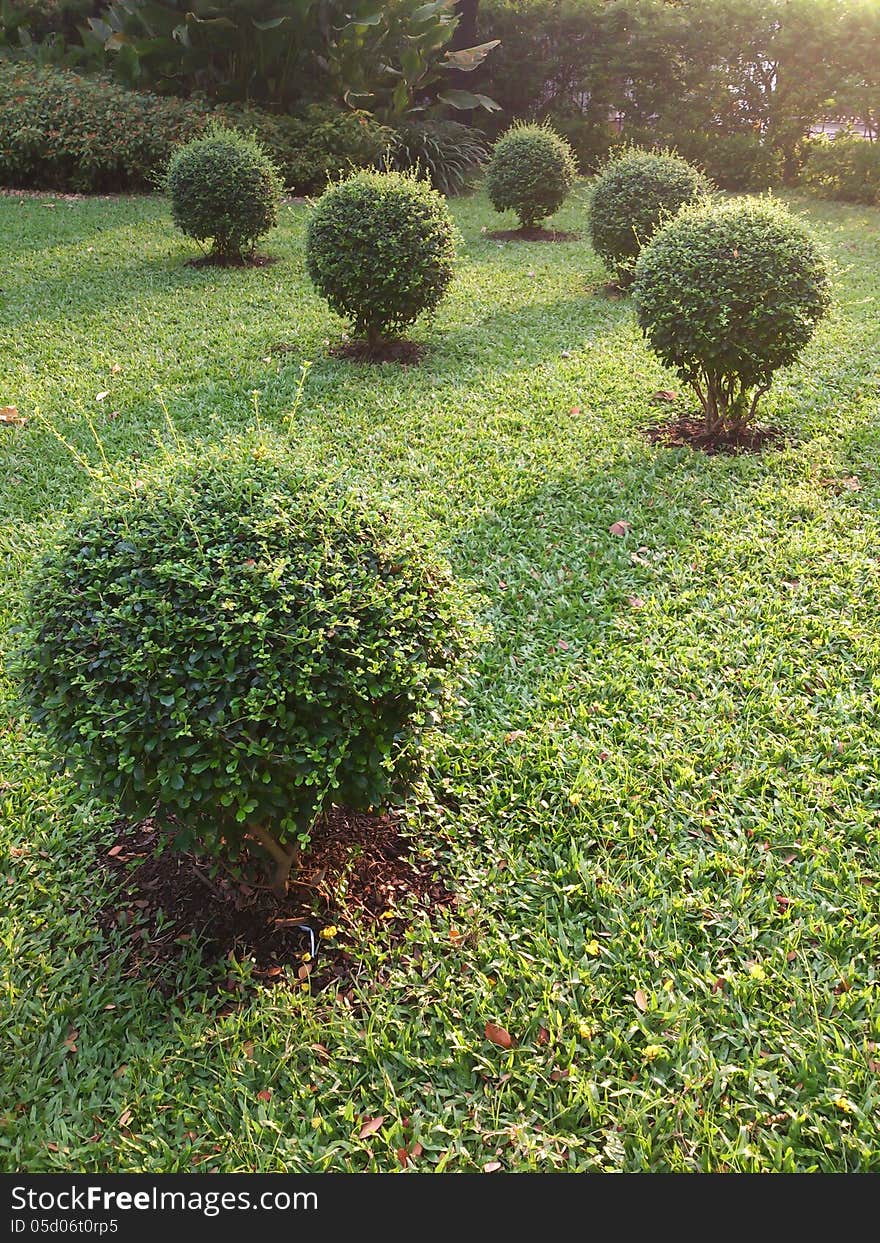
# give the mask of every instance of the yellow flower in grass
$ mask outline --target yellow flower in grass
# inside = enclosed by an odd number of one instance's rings
[[[656,1060],[664,1054],[664,1050],[663,1046],[656,1044],[647,1044],[643,1050],[642,1055],[643,1059],[647,1061],[652,1061]]]
[[[320,930],[320,937],[325,940],[331,940],[338,936],[339,930],[336,925],[331,924]]]

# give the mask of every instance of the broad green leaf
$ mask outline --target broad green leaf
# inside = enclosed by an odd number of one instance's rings
[[[443,102],[458,110],[470,110],[480,107],[488,111],[501,111],[499,104],[487,96],[462,90],[448,90],[439,94],[438,98]]]

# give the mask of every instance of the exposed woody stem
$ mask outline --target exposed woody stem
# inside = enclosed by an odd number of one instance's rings
[[[269,832],[261,825],[251,825],[247,827],[249,833],[256,838],[276,863],[271,886],[273,891],[278,897],[283,899],[286,894],[290,873],[294,865],[298,860],[300,852],[298,846],[287,852]]]
[[[754,420],[758,403],[761,397],[769,390],[771,384],[767,383],[757,389],[753,397],[749,413],[749,422]]]

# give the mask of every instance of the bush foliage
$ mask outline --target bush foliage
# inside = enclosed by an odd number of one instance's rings
[[[711,192],[711,182],[696,168],[669,151],[647,151],[633,148],[626,150],[605,165],[593,189],[589,225],[593,246],[611,271],[623,282],[629,282],[639,252],[663,221],[672,217],[687,203],[692,203]]]
[[[174,220],[184,234],[200,242],[211,241],[214,254],[222,258],[238,259],[252,251],[258,239],[276,225],[282,184],[275,166],[255,139],[215,125],[205,136],[194,139],[177,150],[169,163],[166,181]]]
[[[323,190],[329,178],[379,162],[394,139],[394,133],[365,114],[318,104],[298,116],[279,116],[254,108],[225,105],[212,109],[204,102],[126,90],[106,78],[81,76],[66,69],[0,61],[0,182],[5,185],[82,192],[142,191],[155,188],[177,146],[203,133],[213,120],[255,136],[275,163],[287,187],[300,194]]]
[[[548,125],[514,124],[495,144],[487,171],[486,186],[492,204],[498,211],[515,210],[523,228],[534,228],[561,206],[573,185],[577,175],[577,163],[569,143]]]
[[[452,279],[455,254],[454,227],[445,201],[426,181],[411,174],[392,172],[362,172],[328,189],[316,205],[309,219],[307,238],[307,268],[314,285],[336,312],[352,320],[355,333],[374,344],[407,328],[421,313],[435,309]]]
[[[723,190],[742,192],[763,192],[780,183],[783,178],[783,159],[759,134],[748,132],[728,134],[713,132],[680,131],[669,135],[667,145],[683,158],[701,168],[716,186]]]
[[[214,114],[225,123],[256,138],[276,165],[285,185],[296,193],[304,195],[323,192],[329,182],[357,170],[381,164],[387,152],[396,141],[395,131],[381,124],[367,113],[340,109],[329,104],[312,104],[298,115],[277,115],[254,108],[224,107],[216,109]]]
[[[304,843],[315,818],[335,802],[364,810],[402,798],[422,761],[422,734],[443,709],[466,642],[465,614],[447,571],[387,513],[378,513],[343,489],[324,483],[290,460],[287,446],[262,434],[174,458],[133,478],[107,478],[100,495],[66,528],[33,575],[18,663],[26,702],[56,751],[89,792],[132,818],[158,813],[180,847],[236,855],[244,831],[258,834],[282,870],[296,843]]]
[[[639,322],[652,348],[666,365],[674,367],[699,396],[709,431],[743,426],[754,418],[759,397],[769,388],[775,372],[795,360],[830,307],[829,277],[825,263],[804,227],[779,204],[768,199],[701,203],[687,208],[657,233],[637,261],[633,291]]]
[[[591,167],[590,154],[603,136],[609,116],[619,117],[626,140],[643,143],[642,132],[651,129],[655,140],[683,139],[688,134],[734,137],[744,145],[758,133],[791,178],[797,171],[799,143],[817,121],[828,115],[858,117],[880,133],[880,4],[869,0],[614,0],[481,0],[478,39],[500,38],[501,46],[489,57],[481,74],[481,86],[502,105],[507,116],[534,119],[548,117],[564,131],[567,118],[578,118],[578,135],[571,135],[586,168]],[[766,187],[765,168],[749,174],[754,188]],[[709,158],[680,148],[715,174]],[[730,167],[741,162],[732,150],[723,161]]]
[[[844,134],[833,139],[813,139],[806,146],[806,157],[803,170],[803,182],[809,189],[823,197],[868,205],[880,205],[880,141],[870,142],[860,138]]]
[[[82,192],[104,192],[151,189],[178,144],[198,133],[207,122],[207,112],[201,105],[180,99],[130,92],[103,78],[83,78],[69,71],[8,62],[0,64],[0,180],[4,185]]]

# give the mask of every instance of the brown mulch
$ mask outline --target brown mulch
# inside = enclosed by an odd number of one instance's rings
[[[313,993],[331,985],[342,990],[357,972],[358,964],[347,947],[366,935],[392,947],[401,944],[413,911],[429,912],[453,903],[453,896],[430,863],[416,856],[397,816],[364,814],[335,808],[316,826],[299,875],[282,902],[263,886],[263,861],[244,854],[239,862],[244,881],[225,872],[210,874],[205,857],[163,849],[163,831],[151,819],[135,825],[123,824],[101,862],[120,883],[119,891],[98,913],[98,923],[105,932],[122,929],[128,944],[126,976],[149,980],[165,992],[175,993],[179,963],[188,941],[197,940],[204,964],[251,960],[253,980],[262,986],[309,981]],[[218,986],[234,993],[243,986],[232,971]],[[302,957],[311,950],[312,939],[304,925],[312,930],[318,953],[310,962]],[[339,931],[326,940],[320,930]]]
[[[580,240],[580,234],[576,232],[569,232],[554,230],[549,230],[539,227],[498,230],[489,232],[485,235],[489,240],[504,241],[539,242],[560,243]]]
[[[381,363],[392,362],[403,365],[418,365],[425,355],[426,347],[422,344],[402,338],[389,340],[375,346],[362,339],[346,341],[330,348],[329,353],[334,358],[363,363]]]
[[[709,455],[722,454],[731,455],[760,453],[766,448],[783,443],[788,438],[784,430],[774,426],[751,426],[732,432],[723,432],[715,435],[708,433],[702,416],[683,414],[674,419],[644,428],[643,433],[650,442],[673,447],[691,447]]]
[[[227,268],[263,268],[278,262],[278,257],[269,255],[256,253],[251,255],[238,257],[215,255],[210,253],[196,258],[192,258],[187,261],[187,266],[199,269],[208,267]]]

